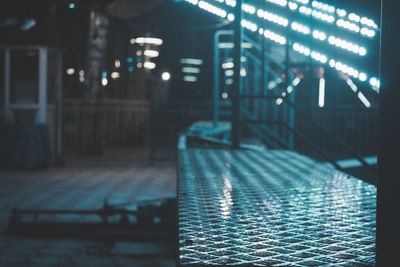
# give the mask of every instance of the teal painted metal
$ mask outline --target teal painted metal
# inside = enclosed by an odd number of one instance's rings
[[[213,92],[214,114],[213,119],[214,127],[217,127],[219,119],[219,107],[220,105],[219,101],[220,73],[220,60],[219,49],[218,45],[220,41],[220,37],[223,36],[229,36],[233,35],[233,31],[231,30],[220,30],[215,33],[214,38],[214,94]]]
[[[292,151],[278,150],[256,150],[196,149],[189,146],[188,149],[179,151],[178,195],[179,237],[179,265],[184,266],[371,266],[375,264],[375,231],[376,187],[349,176],[335,169],[329,164],[320,163],[312,159]]]
[[[240,106],[241,98],[240,100],[242,78],[241,80],[241,71],[242,41],[243,29],[241,25],[243,15],[242,12],[242,0],[236,0],[234,28],[234,45],[233,56],[234,66],[233,89],[231,94],[232,104],[232,118],[231,116],[232,124],[232,131],[231,135],[232,139],[232,149],[238,149],[240,145],[240,133],[241,129],[240,124]]]

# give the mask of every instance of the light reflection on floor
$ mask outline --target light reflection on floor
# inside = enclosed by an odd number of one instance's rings
[[[178,188],[179,204],[179,219],[180,261],[183,265],[188,264],[232,265],[249,264],[264,266],[284,266],[293,265],[306,266],[374,264],[375,248],[375,224],[376,190],[374,186],[337,171],[328,164],[322,164],[292,151],[260,151],[240,150],[236,151],[204,149],[190,149],[180,151],[179,159],[180,167]]]

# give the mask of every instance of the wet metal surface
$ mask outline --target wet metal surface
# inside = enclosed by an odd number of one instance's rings
[[[244,265],[249,264],[259,266],[316,266],[331,265],[335,266],[364,265],[375,265],[375,233],[376,187],[338,171],[329,165],[320,163],[291,151],[257,151],[245,150],[235,151],[211,149],[188,149],[180,151],[178,195],[179,201],[179,260],[181,265]]]

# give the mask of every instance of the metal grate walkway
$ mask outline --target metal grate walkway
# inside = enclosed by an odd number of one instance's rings
[[[330,264],[336,266],[375,265],[375,230],[376,190],[374,186],[340,172],[327,164],[323,164],[291,151],[266,151],[240,150],[236,151],[212,149],[186,149],[179,152],[179,178],[178,182],[179,218],[179,261],[181,265],[216,265],[297,266],[320,266]]]

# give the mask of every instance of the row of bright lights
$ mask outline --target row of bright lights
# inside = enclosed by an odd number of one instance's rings
[[[341,18],[336,21],[337,26],[354,32],[361,33],[361,35],[371,38],[375,36],[376,32],[373,30],[378,28],[376,24],[373,20],[366,17],[361,17],[354,13],[348,14],[348,20],[344,19],[347,15],[347,11],[343,9],[337,9],[333,6],[317,1],[312,1],[312,7],[318,10],[314,10],[306,6],[310,2],[307,0],[295,0],[299,3],[303,5],[298,8],[298,4],[291,1],[283,0],[265,0],[268,2],[284,7],[288,5],[291,10],[295,10],[298,9],[301,14],[308,16],[312,15],[315,18],[324,22],[331,23],[335,22],[335,18],[332,14],[336,12]],[[199,7],[219,16],[224,18],[227,16],[230,21],[234,20],[233,14],[227,15],[226,11],[215,6],[205,1],[191,0],[184,0],[194,5],[199,5]],[[243,11],[250,14],[254,14],[257,10],[254,6],[247,4],[243,4],[242,7]],[[226,0],[225,3],[229,6],[233,7],[236,6],[236,1],[232,0]],[[362,28],[356,24],[365,25]],[[223,0],[217,0],[218,2],[223,3]]]
[[[341,18],[336,21],[336,25],[341,28],[354,32],[359,33],[364,36],[371,38],[375,36],[376,32],[372,29],[367,28],[369,27],[372,28],[377,29],[377,26],[372,20],[365,17],[361,18],[353,13],[351,13],[348,20]],[[315,18],[328,23],[333,23],[335,20],[335,16],[327,14],[316,10],[312,10],[311,8],[304,6],[299,7],[299,12],[304,15],[308,16],[312,15]],[[341,9],[337,9],[338,16],[344,17],[347,13],[346,11]],[[354,17],[359,18],[359,22],[354,23]],[[293,11],[298,6],[293,6],[289,5]],[[364,27],[360,27],[358,23],[364,25]]]
[[[361,56],[365,56],[367,53],[366,48],[362,47],[352,43],[333,36],[331,36],[328,38],[328,42],[332,45],[334,45],[341,48],[360,55]]]
[[[256,12],[256,8],[254,6],[247,4],[242,4],[242,10],[247,13],[252,14],[254,14]]]
[[[335,68],[335,69],[348,75],[358,79],[363,82],[366,81],[367,77],[367,76],[365,73],[361,72],[361,73],[356,69],[343,63],[339,61],[334,61],[336,60],[332,59],[329,61],[329,65],[331,68]]]
[[[226,11],[211,4],[205,1],[199,1],[198,6],[203,9],[207,11],[220,17],[225,18],[227,16],[227,12]]]
[[[357,54],[361,56],[365,56],[367,52],[365,48],[344,40],[342,40],[331,35],[329,39],[329,44]],[[227,15],[226,11],[219,8],[204,1],[194,1],[190,0],[189,2],[195,5],[198,3],[200,7],[212,13],[222,17],[228,16],[229,21],[235,20],[233,14]],[[277,15],[261,9],[257,9],[257,16],[264,19],[285,27],[288,25],[288,20],[283,17]],[[354,31],[358,32],[369,37],[373,37],[375,35],[375,31],[364,28],[360,29],[356,24],[340,19],[336,22],[338,26]],[[311,14],[315,17],[328,22],[334,22],[334,16],[324,14],[320,12],[304,6],[299,9],[299,12],[307,15]],[[310,28],[297,22],[292,22],[291,27],[293,30],[301,33],[307,35],[311,33]],[[258,26],[254,23],[246,20],[242,20],[241,24],[245,28],[253,32],[257,30]],[[312,36],[316,39],[322,41],[326,40],[326,34],[321,31],[314,31]],[[248,4],[243,4],[242,7],[245,12],[252,14],[256,13],[256,8]],[[330,8],[321,3],[313,0],[313,6],[325,7],[325,9]],[[287,1],[271,1],[270,2],[281,5],[286,5]],[[351,17],[357,16],[353,12]],[[366,17],[365,20],[370,21]],[[217,1],[222,3],[224,1]],[[341,13],[345,12],[343,9]]]
[[[370,38],[374,37],[376,33],[375,33],[374,29],[378,28],[374,21],[366,17],[361,17],[355,13],[351,13],[347,16],[350,21],[343,19],[348,13],[343,9],[335,9],[335,7],[321,2],[316,1],[312,1],[312,7],[318,10],[314,10],[306,6],[305,6],[310,1],[304,0],[296,1],[303,5],[298,8],[298,4],[290,1],[282,0],[265,0],[268,2],[284,7],[288,5],[291,10],[295,10],[298,9],[301,14],[308,16],[312,16],[317,19],[324,22],[331,23],[335,22],[335,18],[332,14],[336,12],[341,18],[336,21],[337,26],[351,31],[359,33]],[[250,14],[254,14],[256,12],[256,8],[248,4],[243,4],[242,7],[243,11]],[[353,22],[364,25],[362,28]],[[368,29],[368,27],[373,28],[373,29]],[[259,17],[263,17],[265,16],[260,16],[258,13]],[[218,1],[222,3],[224,1]]]
[[[146,45],[146,48],[149,44],[150,45],[154,47],[160,46],[163,44],[163,40],[161,38],[151,37],[139,37],[130,39],[130,44],[136,44],[142,46]],[[142,52],[141,50],[137,50],[136,55],[139,57],[143,55],[148,58],[156,58],[160,55],[159,51],[152,49],[146,49]],[[154,62],[146,61],[143,63],[140,61],[138,61],[137,66],[138,68],[142,68],[142,67],[149,70],[152,70],[156,68],[156,64]],[[115,61],[115,67],[118,68],[121,66],[121,62],[119,60]],[[126,59],[127,63],[133,63],[133,57],[129,57]],[[129,66],[127,71],[131,72],[134,70],[133,66]],[[140,59],[142,58],[137,58]]]
[[[343,22],[347,14],[347,11],[343,9],[337,9],[333,6],[317,1],[313,1],[312,4],[313,8],[315,8],[330,14],[334,14],[336,10],[336,12]],[[349,20],[360,24],[370,28],[377,29],[378,27],[374,21],[366,17],[361,17],[354,13],[350,13],[347,17]],[[312,15],[319,19],[330,23],[334,22],[334,17],[330,15],[324,16],[325,15],[320,13],[316,13]],[[304,14],[308,15],[312,14],[311,9],[304,6],[302,6],[299,11]],[[309,0],[301,1],[296,0],[298,2],[304,5],[308,4]],[[296,9],[296,8],[293,2],[288,2],[290,7],[292,3],[292,9]],[[343,27],[341,24],[337,26]],[[366,36],[373,37],[375,34],[372,36]]]
[[[287,0],[265,0],[268,2],[278,5],[283,7],[287,5]]]
[[[160,46],[163,44],[163,40],[159,38],[151,37],[139,37],[130,39],[130,44],[147,45]],[[156,69],[156,65],[154,62],[146,61],[143,63],[138,61],[137,66],[139,68],[144,68],[150,70]],[[155,58],[159,56],[159,51],[151,49],[147,49],[143,51],[143,55],[148,58]],[[108,84],[107,73],[108,72],[104,71],[102,73],[101,85],[105,86]],[[164,81],[170,80],[170,75],[168,72],[164,72],[161,76]],[[112,72],[110,75],[112,79],[116,79],[120,78],[120,72]],[[79,80],[84,83],[84,72],[82,69],[79,73]],[[114,62],[115,67],[118,69],[121,67],[121,62],[118,58]],[[76,72],[72,67],[66,70],[67,75],[72,75]],[[127,63],[133,63],[133,57],[129,57],[126,59]],[[134,70],[134,66],[129,66],[127,71],[131,72]],[[192,2],[193,4],[197,4],[198,0],[187,0],[188,2]],[[138,50],[136,54],[141,57],[142,51]]]
[[[321,2],[315,1],[313,1],[312,4],[313,7],[329,13],[334,13],[335,11],[335,7]]]
[[[101,83],[103,86],[107,86],[108,85],[107,72],[104,71],[102,74]],[[163,72],[161,76],[162,80],[166,81],[170,80],[171,76],[169,72]],[[110,74],[110,77],[114,80],[119,79],[121,76],[119,72],[115,71]],[[84,70],[80,70],[79,73],[79,81],[83,83],[85,80],[84,74]],[[75,73],[75,69],[73,68],[68,68],[66,71],[67,75],[71,76],[72,75]]]
[[[323,31],[314,30],[313,33],[313,38],[318,40],[322,41],[326,40],[326,33],[322,32]]]
[[[248,21],[244,19],[241,22],[242,27],[247,29],[253,32],[257,31],[258,27],[255,23]]]
[[[228,6],[235,7],[236,5],[236,0],[225,0],[225,1]]]
[[[331,44],[365,57],[367,50],[364,48],[333,36],[330,36],[327,41]],[[293,43],[293,49],[296,51],[307,56],[310,56],[315,60],[324,64],[328,61],[327,56],[311,50],[297,43]],[[334,67],[339,71],[341,71],[353,77],[357,78],[361,81],[366,81],[368,76],[364,73],[359,71],[342,63],[336,67],[336,61],[331,58],[330,63],[335,62]],[[269,30],[260,28],[259,31],[260,35],[264,35],[266,38],[282,45],[286,44],[286,38]],[[287,25],[282,17],[273,17],[277,15],[263,10],[258,10],[256,15],[283,26]],[[201,1],[197,3],[204,2],[201,6],[208,11],[217,15],[225,17],[227,12],[221,12],[222,9],[220,9],[204,1]],[[301,32],[305,34],[310,34],[310,31],[308,27],[294,21],[291,25],[294,30]],[[252,31],[256,31],[257,25],[246,20],[242,20],[242,26]],[[314,31],[312,36],[316,39],[321,40],[326,40],[326,33],[319,31]],[[374,77],[370,79],[370,83],[374,90],[378,91],[380,86],[379,80]],[[285,6],[289,3],[285,0],[265,0],[267,1],[281,6]],[[309,8],[302,6],[300,12],[310,13],[314,12]],[[343,20],[338,20],[338,26],[342,25],[344,27],[350,25]],[[247,12],[252,12],[253,8],[248,5],[245,6]],[[185,0],[195,5],[197,1],[189,0]],[[342,14],[347,11],[337,9]],[[364,19],[364,23],[368,23],[368,19]],[[374,30],[368,30],[372,32],[375,34]],[[319,16],[319,13],[315,13],[316,16]],[[369,35],[367,31],[365,35]],[[323,16],[320,18],[327,18]]]
[[[329,40],[329,44],[330,44],[348,51],[352,52],[361,56],[366,56],[366,49],[350,42],[331,36]],[[259,17],[287,28],[288,20],[283,17],[277,15],[261,9],[257,11],[258,18]],[[298,22],[292,22],[291,27],[293,30],[301,33],[307,35],[311,33],[311,31],[309,27]],[[327,37],[326,33],[321,31],[313,31],[313,38],[321,41],[325,41]],[[339,25],[347,25],[345,22],[338,20]],[[367,35],[372,33],[369,29],[362,28],[370,32],[365,33]],[[253,28],[245,27],[253,31],[254,31],[254,24]],[[334,41],[332,43],[331,41],[333,37]]]
[[[164,81],[169,81],[171,77],[170,73],[168,72],[163,72],[161,75],[161,79]],[[120,73],[118,72],[112,72],[111,74],[111,78],[115,80],[116,79],[120,78]],[[108,79],[106,77],[102,77],[101,82],[103,86],[107,86],[108,84]],[[83,78],[83,81],[81,80],[82,83],[84,80]]]
[[[272,13],[261,9],[260,8],[257,12],[257,16],[266,20],[285,27],[288,25],[288,20],[285,18]]]
[[[330,67],[335,69],[348,75],[358,79],[362,82],[365,82],[368,78],[367,73],[361,72],[355,68],[347,65],[339,61],[332,59],[328,61]],[[293,50],[306,56],[311,56],[314,60],[324,64],[328,62],[327,56],[322,54],[315,51],[311,51],[309,48],[302,45],[298,43],[293,43]],[[369,81],[371,86],[375,91],[379,92],[380,83],[378,79],[372,76]]]
[[[259,30],[259,34],[262,35],[264,35],[264,37],[282,45],[286,44],[286,39],[285,37],[275,33],[269,30],[260,28]]]
[[[181,58],[180,60],[180,64],[184,65],[183,66],[181,70],[184,76],[183,77],[183,81],[185,82],[192,83],[197,82],[198,78],[196,75],[199,75],[201,71],[200,67],[203,65],[203,60],[195,58]]]
[[[373,29],[369,29],[366,27],[361,27],[357,24],[346,20],[340,19],[338,19],[336,23],[337,25],[338,26],[346,29],[357,33],[361,33],[361,35],[366,36],[370,38],[373,38],[376,34],[376,33]]]
[[[306,35],[310,34],[311,31],[309,27],[305,25],[301,24],[297,22],[292,22],[291,24],[291,28],[294,30]]]
[[[159,46],[163,44],[163,40],[159,38],[149,37],[139,37],[137,38],[132,38],[130,41],[131,44],[135,44],[142,45],[149,44],[157,46]]]

